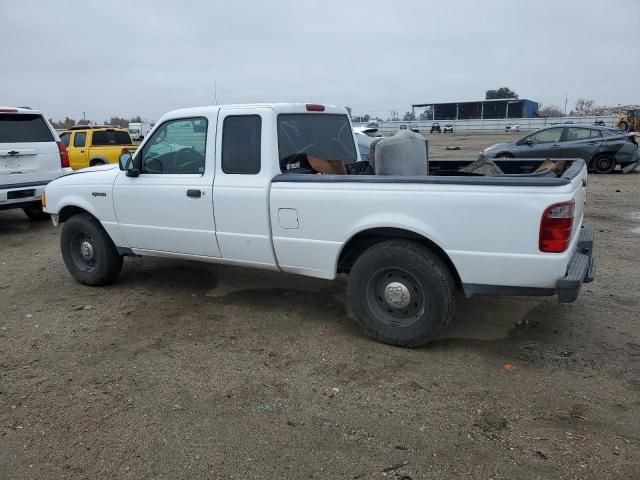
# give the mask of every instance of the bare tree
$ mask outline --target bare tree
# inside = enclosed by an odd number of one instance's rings
[[[584,116],[591,115],[593,112],[595,103],[594,100],[590,99],[579,98],[575,103],[574,109],[571,113],[577,116]]]
[[[559,106],[555,105],[550,105],[543,107],[538,110],[538,116],[543,117],[560,117],[564,116],[564,112]]]

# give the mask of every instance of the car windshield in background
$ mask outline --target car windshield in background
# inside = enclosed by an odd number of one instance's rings
[[[278,116],[278,136],[280,164],[283,171],[287,170],[286,165],[302,155],[311,155],[326,160],[350,163],[357,161],[357,157],[352,130],[346,115],[332,114],[314,114],[283,114]]]
[[[0,143],[42,142],[53,142],[54,138],[50,130],[41,116],[36,114],[0,114]]]
[[[130,137],[128,133],[123,131],[95,131],[93,134],[92,146],[96,146],[119,145],[130,145],[131,141]]]

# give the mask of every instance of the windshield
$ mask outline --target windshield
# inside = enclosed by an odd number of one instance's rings
[[[282,171],[291,170],[291,166],[306,160],[307,154],[326,160],[350,163],[357,161],[357,157],[352,130],[346,115],[334,114],[283,114],[278,116],[278,135],[280,164]]]
[[[129,129],[129,132],[132,134],[138,134],[140,130],[136,128],[132,129]]]

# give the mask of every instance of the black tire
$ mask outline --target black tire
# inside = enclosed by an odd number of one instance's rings
[[[501,153],[495,157],[498,159],[511,159],[515,157],[512,154],[508,153]]]
[[[619,129],[623,131],[628,131],[628,129],[629,127],[627,122],[626,122],[623,121],[618,124],[618,129]]]
[[[388,240],[375,245],[364,252],[356,261],[350,273],[348,284],[348,300],[356,320],[366,334],[376,340],[392,345],[406,347],[417,347],[435,340],[450,324],[454,316],[455,308],[454,298],[455,284],[450,271],[442,259],[427,247],[415,242],[404,240]]]
[[[615,169],[616,165],[616,160],[612,154],[603,154],[594,158],[591,163],[591,166],[594,171],[599,174],[609,174]]]
[[[123,258],[118,253],[114,244],[104,229],[96,219],[87,214],[77,214],[68,219],[64,224],[61,236],[61,250],[64,261],[69,271],[76,280],[82,284],[95,286],[109,284],[116,280],[122,268]]]
[[[23,210],[25,214],[30,220],[35,221],[42,221],[50,219],[50,215],[42,210],[42,207],[38,206],[34,206],[30,207],[24,207]]]
[[[91,166],[105,165],[106,164],[105,161],[104,161],[100,159],[95,159],[97,160],[91,160],[90,165]]]

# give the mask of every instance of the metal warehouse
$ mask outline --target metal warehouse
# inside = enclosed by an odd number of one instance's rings
[[[462,102],[436,103],[430,103],[416,104],[412,105],[412,112],[416,115],[416,119],[425,120],[449,120],[482,119],[525,118],[532,118],[537,116],[539,104],[531,100],[525,99],[510,98],[508,99],[498,99]]]

